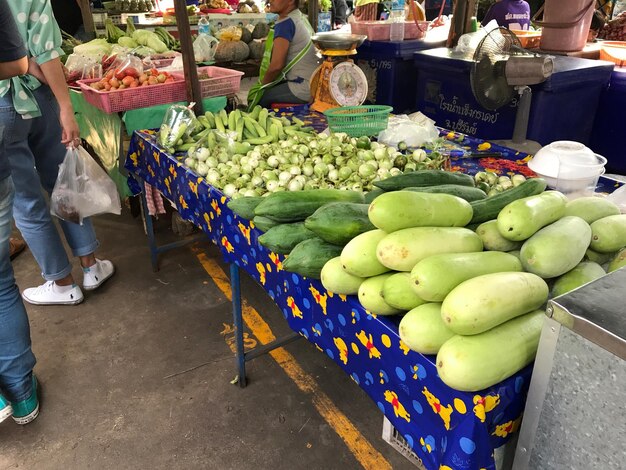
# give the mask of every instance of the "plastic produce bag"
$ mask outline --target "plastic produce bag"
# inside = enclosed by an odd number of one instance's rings
[[[123,56],[119,56],[119,54],[109,70],[113,69],[115,77],[119,80],[121,80],[126,76],[130,76],[137,79],[144,71],[142,60],[134,55],[130,55]]]
[[[218,40],[212,36],[205,34],[200,34],[195,40],[193,44],[194,56],[196,62],[211,62],[214,58],[216,49],[218,44]]]
[[[160,128],[157,140],[159,144],[169,152],[172,153],[175,146],[180,144],[191,134],[195,127],[197,120],[192,110],[186,106],[180,105],[173,105],[167,110]]]
[[[85,218],[95,215],[107,213],[121,214],[121,207],[120,200],[115,183],[95,161],[83,147],[79,146],[78,148],[68,148],[64,161],[59,167],[59,173],[50,199],[51,203],[51,214],[56,216],[66,221],[81,224]]]
[[[498,23],[494,20],[492,20],[484,27],[475,32],[467,33],[461,36],[460,37],[457,44],[452,51],[452,54],[456,57],[460,57],[473,58],[475,52],[481,40],[489,33],[493,30],[498,28]]]
[[[607,200],[608,199],[619,207],[622,214],[626,214],[626,184],[625,184],[619,188],[612,193],[607,196]]]
[[[419,147],[434,140],[440,135],[432,120],[428,119],[417,122],[405,115],[390,116],[387,129],[379,134],[378,141],[387,145],[397,148],[399,143],[403,142],[409,147]]]

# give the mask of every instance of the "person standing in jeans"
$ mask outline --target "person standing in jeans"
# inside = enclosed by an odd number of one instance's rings
[[[0,82],[0,106],[13,105],[14,112],[3,117],[12,127],[3,151],[9,160],[15,189],[14,216],[16,224],[38,263],[46,282],[38,287],[25,289],[22,295],[27,302],[38,305],[77,304],[84,300],[82,290],[74,281],[71,264],[68,258],[41,188],[51,193],[57,178],[59,166],[64,160],[68,146],[76,146],[80,143],[79,132],[60,60],[61,33],[54,17],[50,0],[11,0],[8,5],[12,12],[19,32],[30,56],[29,74]],[[83,272],[83,289],[94,290],[114,274],[114,266],[109,260],[96,260],[95,251],[99,245],[90,219],[84,219],[82,225],[64,221],[59,221],[74,256],[79,257]]]
[[[26,424],[34,420],[39,414],[39,404],[37,394],[37,382],[32,370],[36,361],[31,349],[30,329],[27,314],[16,285],[10,258],[9,240],[12,227],[12,208],[14,189],[8,162],[5,151],[0,151],[0,423],[11,417],[17,424]],[[0,27],[3,39],[0,49],[0,80],[24,74],[28,71],[28,61],[23,41],[18,32],[6,0],[0,0]],[[3,149],[9,129],[4,118],[13,114],[12,105],[2,104],[0,108],[0,149]]]

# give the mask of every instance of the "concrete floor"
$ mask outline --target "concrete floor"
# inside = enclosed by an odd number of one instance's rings
[[[0,425],[0,469],[347,469],[416,468],[381,439],[382,417],[374,403],[338,366],[304,339],[285,347],[300,366],[317,384],[317,392],[303,392],[270,355],[251,362],[248,369],[249,385],[245,390],[230,384],[235,375],[234,358],[228,343],[232,341],[231,305],[202,266],[191,246],[161,255],[161,272],[152,273],[142,223],[125,212],[121,217],[103,216],[95,221],[102,245],[98,256],[114,260],[118,273],[97,292],[87,293],[83,305],[68,307],[28,307],[34,351],[39,361],[35,369],[43,388],[41,415],[34,423],[20,428],[10,420]],[[328,396],[333,406],[347,417],[357,430],[351,435],[357,443],[371,445],[371,456],[350,449],[319,411],[320,393]],[[249,303],[260,313],[277,337],[289,331],[277,308],[251,279],[244,277],[242,289]],[[42,281],[32,255],[27,251],[13,262],[20,287],[36,286]],[[195,247],[220,263],[218,251],[206,242]],[[160,239],[171,236],[168,220],[159,220]],[[78,269],[74,269],[78,280],[82,278]]]

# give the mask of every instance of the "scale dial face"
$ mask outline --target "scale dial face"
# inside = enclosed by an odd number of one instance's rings
[[[368,91],[368,85],[366,77],[362,70],[358,66],[352,62],[342,62],[335,65],[330,75],[329,81],[330,91],[333,99],[341,106],[359,106],[364,102],[367,97]]]

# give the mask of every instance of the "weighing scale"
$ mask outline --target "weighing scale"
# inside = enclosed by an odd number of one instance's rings
[[[363,35],[329,33],[321,33],[313,36],[312,40],[325,59],[312,75],[310,87],[313,100],[312,109],[318,112],[323,112],[329,109],[344,106],[359,106],[366,100],[368,92],[368,85],[366,77],[362,70],[358,67],[350,57],[356,54],[356,48],[362,44],[367,37]]]

